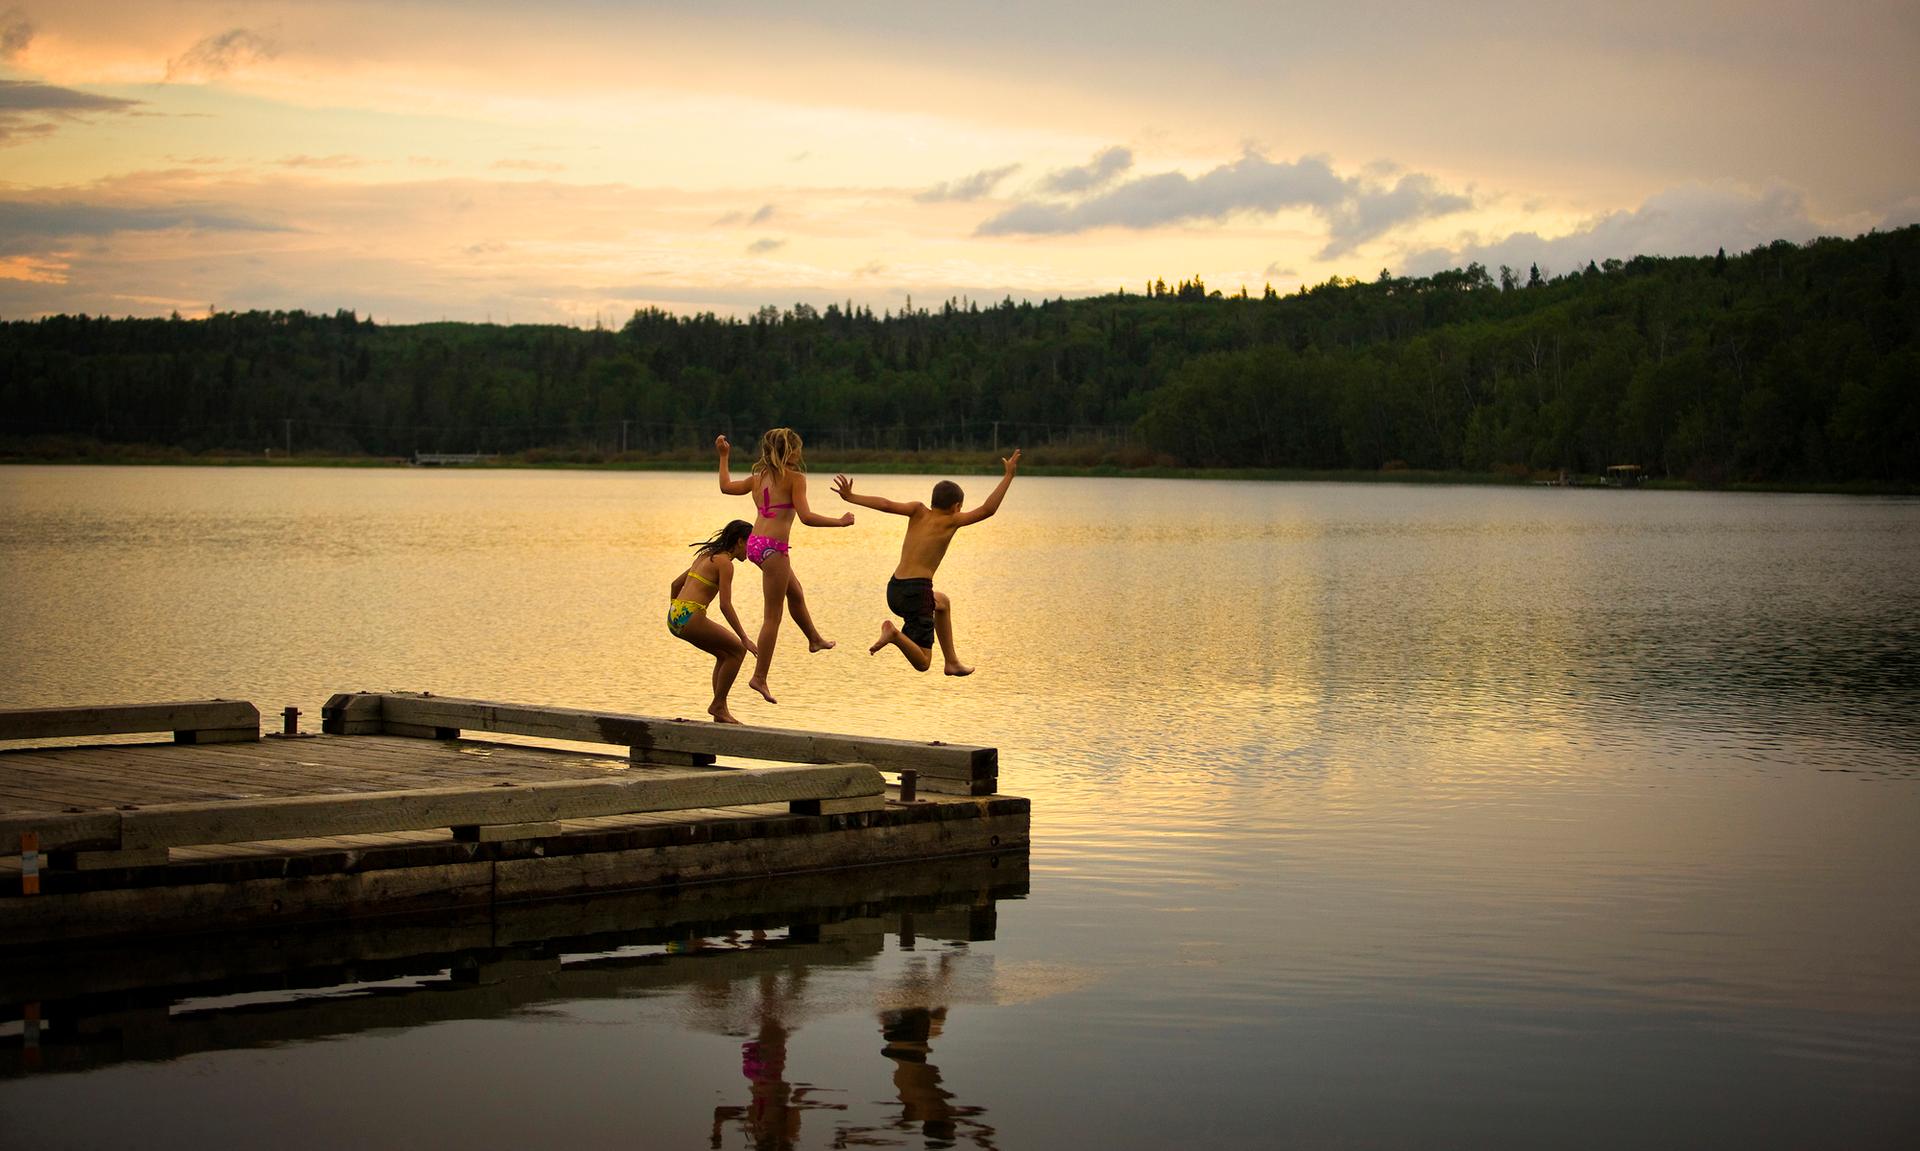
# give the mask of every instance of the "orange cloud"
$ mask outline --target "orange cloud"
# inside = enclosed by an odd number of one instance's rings
[[[63,284],[67,282],[66,274],[70,265],[65,261],[29,255],[0,257],[0,279],[41,284]]]
[[[276,57],[281,50],[275,42],[248,29],[236,27],[217,34],[204,37],[181,55],[168,61],[166,72],[166,80],[220,77],[248,64]]]

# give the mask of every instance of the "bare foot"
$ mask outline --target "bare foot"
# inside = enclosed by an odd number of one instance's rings
[[[764,679],[755,676],[748,681],[748,686],[759,694],[769,703],[777,703]]]
[[[730,724],[742,724],[725,706],[717,705],[708,709],[715,722]]]
[[[944,669],[945,674],[949,676],[966,676],[974,673],[975,667],[954,663],[947,663]]]
[[[822,638],[818,639],[810,640],[810,653],[816,653],[822,651],[831,649],[837,646],[837,641],[833,641]]]
[[[897,627],[890,621],[883,621],[879,638],[869,649],[869,654],[876,653],[886,646],[894,643],[899,633]]]

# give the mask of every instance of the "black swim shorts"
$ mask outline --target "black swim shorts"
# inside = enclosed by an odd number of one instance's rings
[[[905,636],[923,648],[932,649],[935,639],[934,619],[935,603],[931,578],[903,579],[896,577],[890,579],[887,588],[887,602],[889,610],[902,617],[905,625],[900,629]]]

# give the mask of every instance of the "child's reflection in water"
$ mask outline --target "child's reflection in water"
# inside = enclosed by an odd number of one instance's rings
[[[901,1107],[900,1117],[888,1124],[886,1130],[911,1131],[917,1124],[927,1147],[951,1147],[962,1134],[974,1145],[993,1151],[994,1129],[980,1120],[986,1108],[953,1104],[954,1094],[941,1086],[941,1073],[931,1059],[932,1041],[941,1035],[947,1016],[953,955],[941,954],[930,978],[924,964],[916,964],[905,972],[893,1000],[910,1004],[880,1011],[879,1024],[884,1044],[880,1052],[894,1063],[893,1081]],[[847,1146],[862,1142],[876,1129],[843,1128],[836,1145]]]
[[[893,1145],[898,1140],[887,1133],[919,1131],[928,1148],[951,1147],[962,1136],[977,1147],[994,1151],[994,1129],[980,1120],[985,1108],[953,1104],[953,1093],[942,1087],[940,1070],[930,1060],[932,1041],[942,1033],[947,1015],[953,955],[942,954],[930,973],[925,963],[913,963],[883,998],[894,1005],[880,1011],[878,1020],[883,1043],[881,1054],[894,1064],[892,1079],[900,1106],[899,1117],[873,1127],[843,1125],[836,1130],[832,1146]],[[777,972],[758,977],[755,1036],[742,1044],[742,1075],[749,1080],[750,1102],[745,1106],[715,1107],[710,1146],[722,1148],[725,1125],[738,1122],[755,1151],[788,1151],[798,1145],[802,1115],[807,1110],[847,1110],[847,1104],[814,1100],[812,1086],[794,1087],[786,1078],[790,1015],[796,1014],[805,993],[805,968],[790,969],[784,982]],[[730,983],[706,986],[699,995],[710,1003],[730,997]]]
[[[758,1149],[791,1149],[797,1145],[803,1111],[813,1109],[845,1110],[845,1104],[819,1102],[810,1098],[811,1087],[796,1088],[786,1080],[787,1045],[791,1031],[785,1021],[788,1011],[802,999],[805,972],[803,967],[789,973],[789,982],[783,983],[778,973],[766,973],[759,976],[755,1036],[742,1044],[742,1073],[749,1081],[750,1102],[746,1107],[726,1106],[715,1107],[710,1146],[721,1148],[725,1123],[739,1122],[747,1134],[749,1146]]]

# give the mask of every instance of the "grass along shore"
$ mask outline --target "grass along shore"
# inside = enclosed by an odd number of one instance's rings
[[[1393,465],[1374,470],[1324,470],[1289,468],[1194,468],[1140,450],[1117,452],[1109,445],[1040,445],[1024,450],[1021,474],[1047,476],[1404,484],[1604,486],[1600,475],[1561,476],[1558,472],[1483,472],[1417,469]],[[383,468],[417,466],[411,457],[285,453],[277,448],[257,454],[220,450],[193,452],[179,447],[111,444],[65,440],[0,442],[0,465]],[[990,451],[825,449],[810,452],[810,474],[992,475],[1000,472],[999,458]],[[443,466],[456,469],[540,469],[630,471],[706,471],[714,468],[714,455],[691,450],[615,453],[543,448]],[[1749,482],[1649,477],[1641,486],[1647,489],[1879,495],[1920,495],[1916,486],[1864,481]],[[735,445],[736,470],[752,456],[748,449]]]

